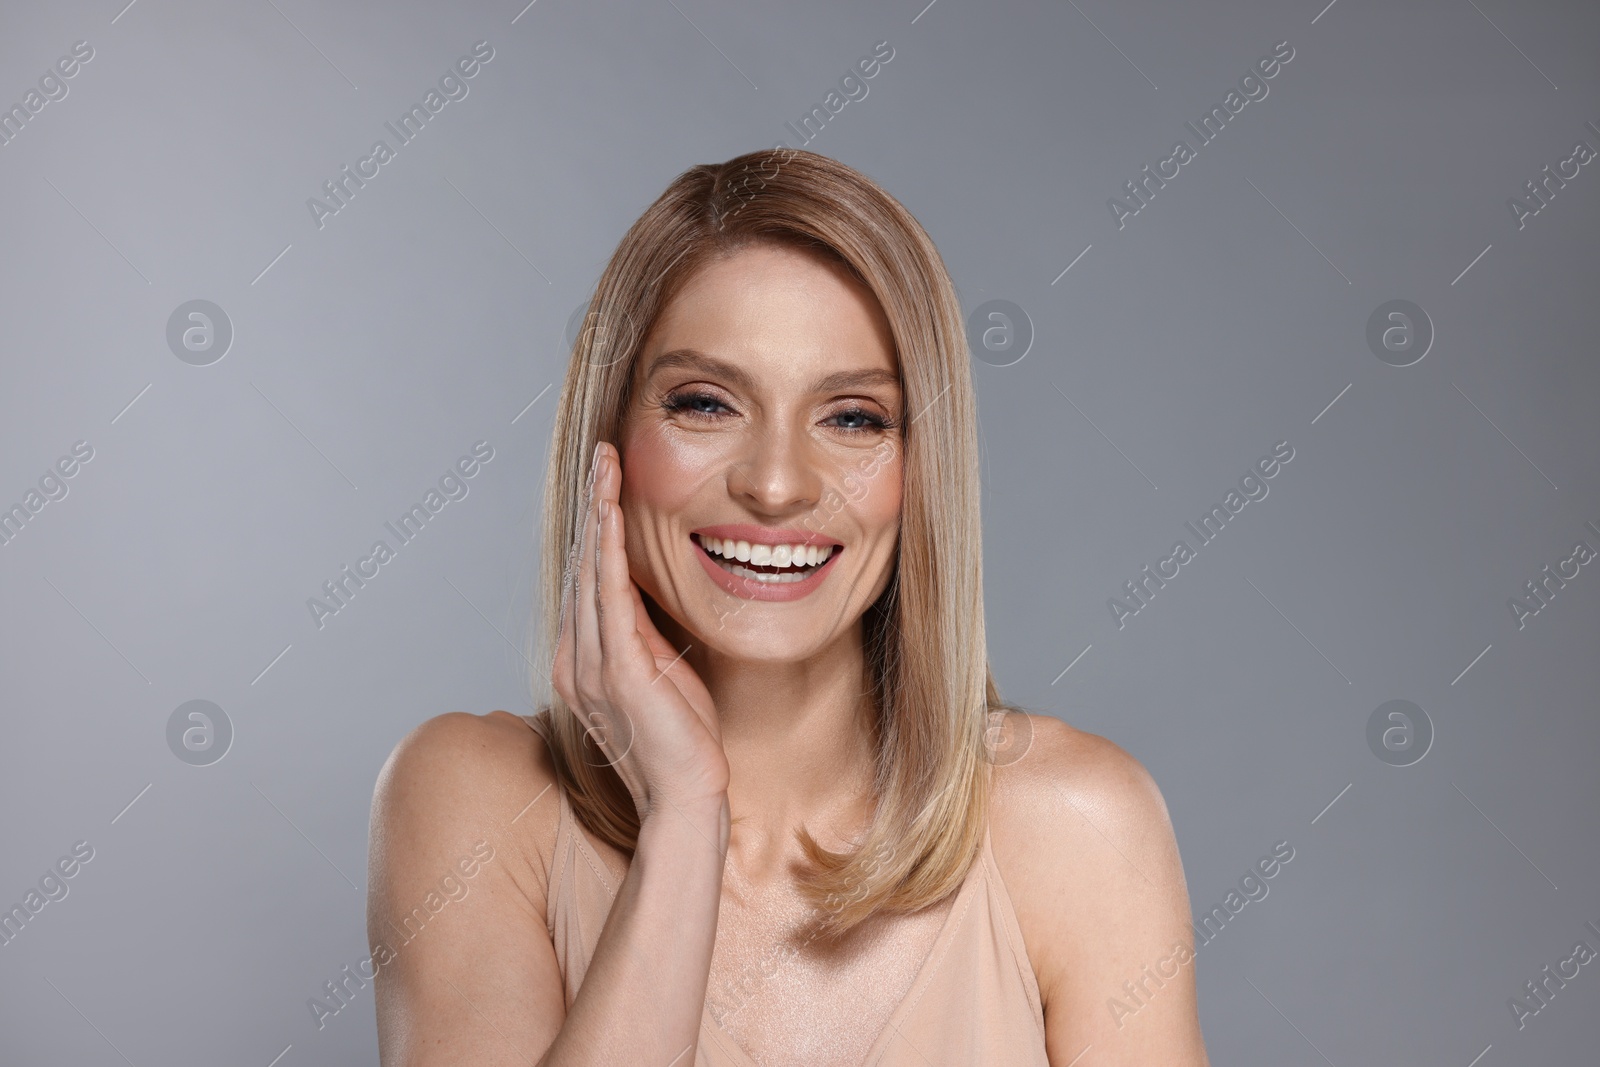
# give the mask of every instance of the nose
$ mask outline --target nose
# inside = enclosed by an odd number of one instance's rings
[[[815,506],[820,502],[824,487],[823,471],[819,468],[822,460],[803,428],[788,432],[775,428],[767,428],[752,436],[747,446],[730,464],[728,483],[730,494],[756,512],[777,517]]]

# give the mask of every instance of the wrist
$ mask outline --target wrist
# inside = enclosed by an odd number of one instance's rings
[[[688,839],[701,839],[721,853],[725,853],[728,816],[727,793],[721,792],[689,799],[653,798],[648,811],[642,816],[639,835],[642,848],[646,839],[662,840],[671,846]]]

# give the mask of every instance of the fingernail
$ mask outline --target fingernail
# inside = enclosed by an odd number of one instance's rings
[[[603,522],[609,519],[611,510],[611,505],[609,501],[602,498],[599,502],[599,518]]]

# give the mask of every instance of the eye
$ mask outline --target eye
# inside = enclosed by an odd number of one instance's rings
[[[889,419],[858,407],[851,407],[829,416],[828,421],[842,420],[835,423],[838,428],[853,433],[860,433],[890,429],[893,424]]]
[[[707,392],[690,390],[670,393],[661,403],[662,409],[672,414],[683,413],[693,418],[706,419],[714,419],[720,416],[718,409],[725,411],[731,410],[717,397]]]

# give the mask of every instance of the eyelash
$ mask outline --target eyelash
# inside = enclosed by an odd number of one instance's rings
[[[713,419],[719,416],[712,413],[695,409],[691,406],[700,401],[707,401],[728,408],[721,400],[706,391],[671,392],[661,403],[662,409],[672,414],[682,413],[694,418]],[[855,406],[834,413],[830,418],[857,417],[865,420],[866,425],[851,427],[837,427],[848,433],[861,433],[893,429],[897,424],[891,419]]]

